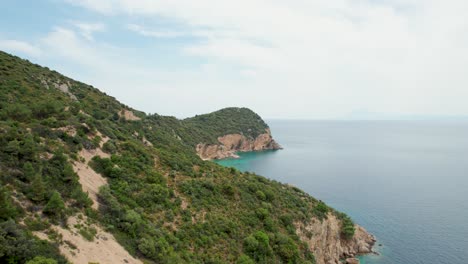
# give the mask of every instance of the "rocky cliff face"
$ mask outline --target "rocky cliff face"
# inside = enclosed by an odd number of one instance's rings
[[[245,137],[244,135],[238,134],[228,134],[218,138],[219,144],[209,144],[201,143],[196,146],[196,151],[199,156],[205,160],[216,159],[221,159],[231,157],[237,157],[236,152],[258,151],[265,150],[272,150],[281,149],[281,146],[272,138],[270,130],[266,128],[265,133],[259,135],[254,139]]]
[[[314,254],[317,264],[339,264],[344,262],[345,263],[359,263],[358,259],[354,258],[358,255],[373,253],[372,248],[376,241],[375,238],[360,226],[356,225],[355,235],[352,239],[348,240],[343,239],[340,234],[340,221],[332,214],[328,214],[328,217],[322,221],[316,219],[312,219],[310,223],[306,225],[302,223],[295,223],[296,228],[296,232],[301,239],[308,244],[310,249]]]

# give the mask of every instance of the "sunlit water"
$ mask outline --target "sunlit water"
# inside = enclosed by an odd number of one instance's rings
[[[222,165],[235,167],[244,171],[251,171],[269,178],[297,186],[319,199],[323,200],[333,207],[345,212],[377,237],[378,241],[375,249],[381,253],[379,256],[366,256],[361,258],[361,263],[370,264],[424,264],[433,263],[468,264],[468,122],[416,121],[284,121],[274,120],[269,122],[274,138],[283,146],[285,150],[249,153],[242,153],[240,159],[230,159],[218,161]]]

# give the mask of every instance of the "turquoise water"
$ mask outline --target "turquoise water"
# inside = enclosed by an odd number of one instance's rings
[[[218,161],[222,165],[235,167],[243,171],[251,171],[270,178],[297,186],[319,199],[326,201],[331,206],[348,214],[377,237],[378,243],[375,249],[382,254],[361,257],[362,263],[369,264],[422,264],[433,263],[464,264],[468,263],[468,122],[406,121],[285,121],[273,120],[268,122],[277,141],[283,146],[284,150],[263,152],[241,153],[241,159],[229,159]]]

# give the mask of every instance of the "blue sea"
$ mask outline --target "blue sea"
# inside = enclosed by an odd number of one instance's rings
[[[218,161],[222,165],[235,167],[243,171],[250,171],[281,182],[293,184],[333,207],[350,215],[355,222],[363,226],[378,238],[375,249],[381,254],[361,257],[361,263],[370,264],[426,264],[430,263],[468,264],[468,121],[291,121],[269,120],[269,124],[274,138],[283,146],[284,150],[247,153],[241,153],[239,159],[229,159]]]

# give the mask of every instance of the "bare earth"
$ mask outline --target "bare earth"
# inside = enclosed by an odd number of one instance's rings
[[[116,240],[113,235],[103,230],[98,225],[91,225],[98,231],[94,241],[88,241],[78,233],[78,229],[73,226],[78,223],[83,224],[87,218],[83,217],[83,221],[74,216],[68,219],[69,230],[58,226],[51,227],[57,232],[62,235],[62,241],[65,243],[61,243],[59,247],[60,251],[71,263],[78,264],[98,263],[105,264],[120,263],[141,264],[142,262],[129,254]],[[34,232],[35,235],[42,239],[48,240],[47,235],[41,232]],[[73,245],[71,249],[70,244]]]
[[[100,187],[107,184],[107,181],[104,177],[97,173],[91,168],[87,165],[90,160],[96,155],[107,159],[110,155],[104,152],[103,152],[101,148],[98,148],[94,150],[88,150],[84,149],[80,151],[79,156],[84,158],[85,162],[75,162],[73,166],[74,170],[79,176],[79,181],[82,186],[84,192],[87,192],[90,198],[93,202],[92,209],[98,209],[98,200],[97,196]],[[108,138],[104,138],[104,142],[108,140]]]

